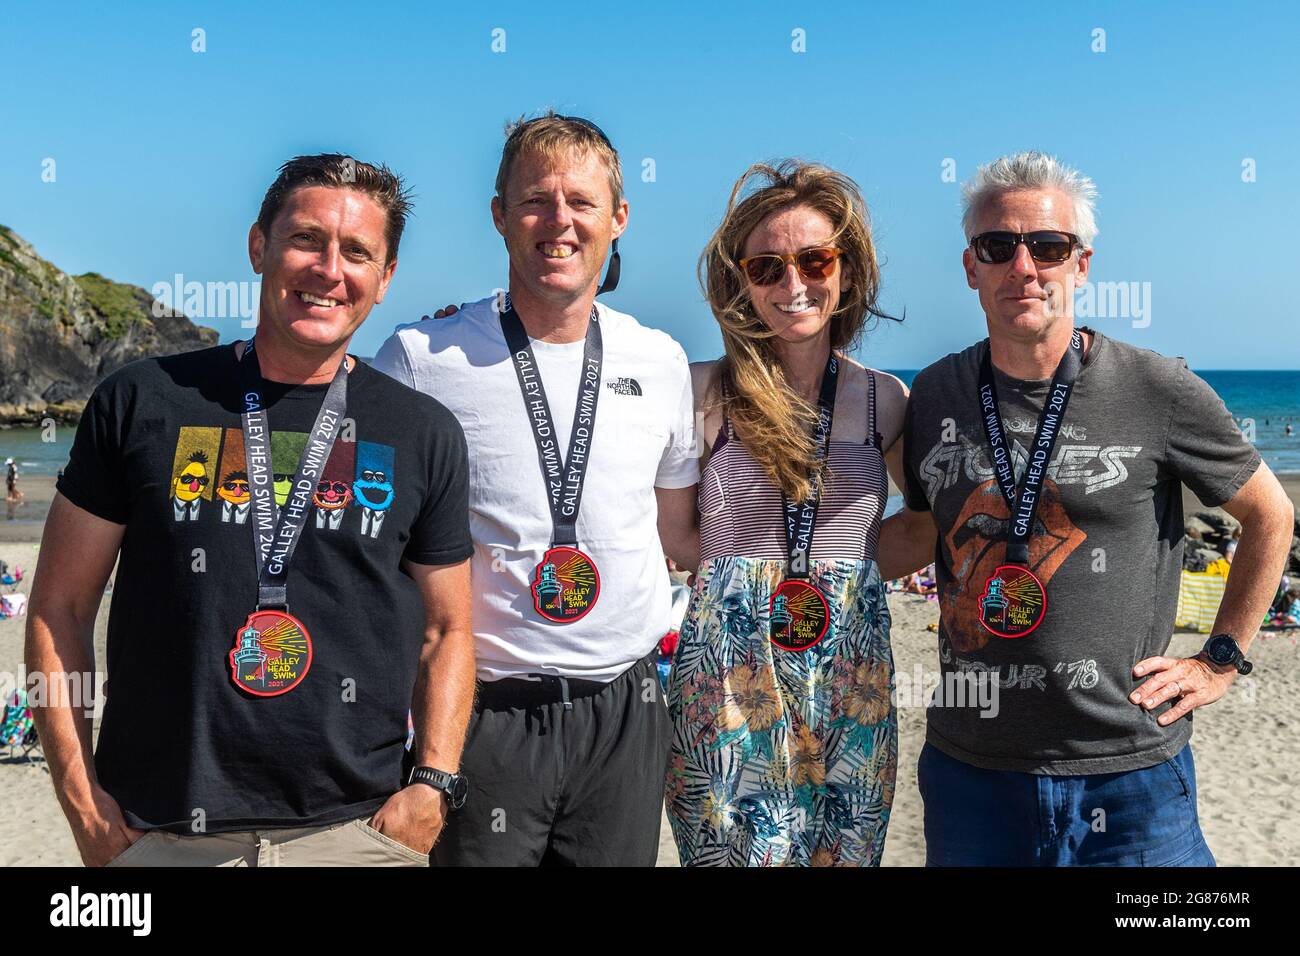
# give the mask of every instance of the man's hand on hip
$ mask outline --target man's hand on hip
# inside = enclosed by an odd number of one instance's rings
[[[1166,726],[1188,714],[1192,709],[1214,702],[1223,696],[1238,671],[1233,667],[1218,668],[1199,655],[1191,658],[1151,657],[1138,662],[1133,669],[1134,676],[1151,675],[1149,679],[1130,694],[1129,701],[1149,711],[1171,698],[1182,697],[1177,703],[1156,720],[1159,725]]]

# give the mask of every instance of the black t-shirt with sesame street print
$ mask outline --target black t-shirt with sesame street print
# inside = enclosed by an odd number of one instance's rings
[[[239,636],[258,594],[235,347],[227,345],[128,365],[101,382],[87,405],[58,491],[76,506],[125,528],[108,623],[105,705],[95,754],[97,776],[133,826],[187,833],[329,824],[369,814],[399,787],[407,720],[426,620],[418,588],[400,568],[402,559],[425,565],[451,564],[470,557],[466,447],[461,427],[443,405],[358,362],[348,376],[347,407],[338,438],[321,473],[288,575],[288,611],[304,628]],[[265,383],[277,506],[282,505],[328,386]]]

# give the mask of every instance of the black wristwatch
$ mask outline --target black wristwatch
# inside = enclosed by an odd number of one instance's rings
[[[430,767],[416,767],[411,770],[407,785],[422,783],[447,794],[450,809],[457,810],[464,806],[468,793],[468,779],[462,774],[453,774]]]
[[[1203,650],[1210,662],[1220,666],[1234,666],[1238,672],[1243,675],[1249,674],[1254,667],[1244,656],[1236,641],[1229,634],[1220,634],[1211,637],[1206,643]]]

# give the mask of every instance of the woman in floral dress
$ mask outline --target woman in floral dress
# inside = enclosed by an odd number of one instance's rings
[[[869,319],[877,318],[878,265],[864,204],[853,180],[824,167],[788,161],[776,167],[752,166],[735,186],[723,220],[701,258],[701,280],[725,340],[724,358],[692,366],[697,408],[708,453],[699,484],[701,562],[673,663],[668,697],[675,728],[666,785],[667,810],[683,865],[879,865],[895,784],[897,741],[888,609],[875,551],[888,491],[886,464],[899,469],[906,388],[895,378],[847,359]]]

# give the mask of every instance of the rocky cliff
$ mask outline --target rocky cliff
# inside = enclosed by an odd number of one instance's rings
[[[71,277],[40,257],[32,246],[6,227],[0,225],[0,424],[36,424],[46,416],[62,421],[75,420],[96,384],[106,375],[136,358],[179,352],[214,345],[219,338],[216,330],[195,325],[183,314],[159,307],[155,312],[153,297],[144,289],[111,281],[93,272]]]

